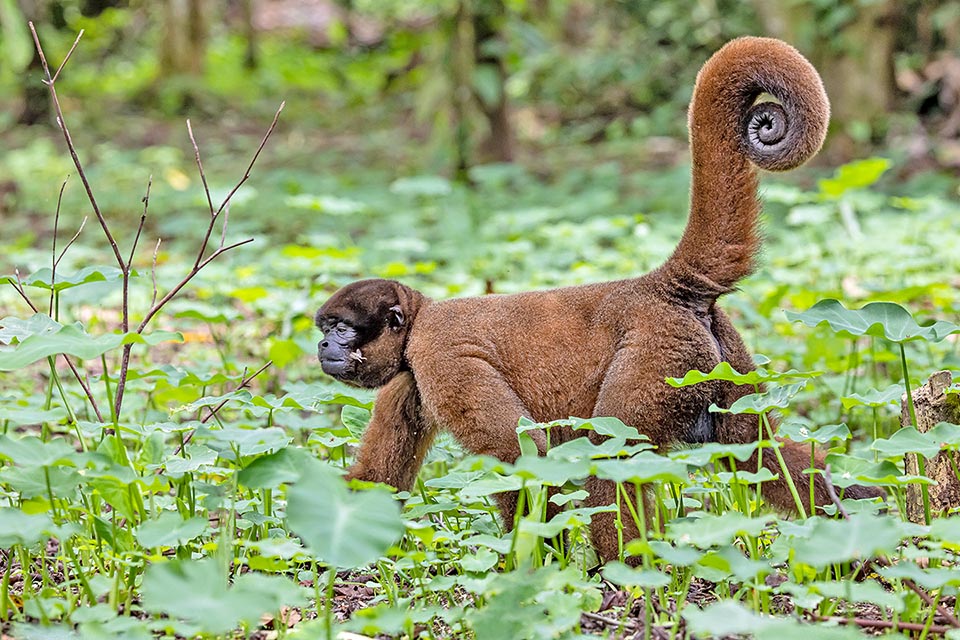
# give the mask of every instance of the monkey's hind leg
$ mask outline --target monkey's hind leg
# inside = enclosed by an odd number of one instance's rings
[[[419,394],[413,374],[409,372],[401,372],[377,392],[372,419],[362,438],[360,448],[354,465],[348,470],[347,479],[357,478],[364,481],[385,483],[403,491],[411,489],[428,449],[436,434],[437,428],[433,422],[425,418],[421,409]]]

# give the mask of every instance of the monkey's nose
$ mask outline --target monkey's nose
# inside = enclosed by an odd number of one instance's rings
[[[324,341],[320,343],[320,347],[323,348],[327,348],[329,345],[330,344],[326,341]]]

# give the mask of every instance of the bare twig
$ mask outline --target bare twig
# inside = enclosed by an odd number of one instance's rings
[[[632,620],[619,620],[614,618],[591,612],[581,612],[581,616],[610,628],[615,629],[621,629],[628,631],[636,631],[642,627]]]
[[[81,29],[71,47],[58,68],[56,72],[50,80],[51,84],[55,83],[61,72],[72,55],[85,31],[84,29]],[[33,32],[32,23],[31,25],[31,29]],[[46,64],[44,64],[45,68]]]
[[[144,210],[128,261],[124,260],[114,237],[93,193],[65,121],[55,86],[56,81],[76,47],[83,32],[81,31],[55,74],[51,75],[49,67],[34,24],[30,21],[29,26],[43,69],[57,118],[57,122],[65,140],[69,152],[85,189],[88,199],[121,270],[123,279],[122,285],[123,293],[121,327],[124,332],[129,331],[129,313],[128,302],[129,280],[133,256],[144,224],[149,198],[150,183],[144,200]],[[250,176],[250,172],[276,126],[285,103],[281,102],[271,124],[256,150],[242,177],[225,198],[217,211],[213,212],[212,201],[189,120],[188,131],[196,153],[197,161],[211,213],[210,221],[193,266],[185,277],[158,301],[156,283],[156,259],[159,242],[154,253],[153,283],[154,293],[151,306],[136,329],[136,333],[142,333],[153,316],[189,282],[198,272],[216,258],[225,252],[253,241],[252,238],[225,246],[226,228],[222,232],[220,246],[209,256],[204,258],[210,237],[220,213],[226,209],[234,195]],[[117,377],[117,384],[113,415],[119,417],[128,373],[132,342],[123,346],[120,370]],[[21,296],[27,299],[21,283],[17,289]],[[228,219],[224,218],[224,228]]]
[[[16,279],[16,283],[8,278],[8,282],[32,310],[35,314],[39,312],[37,307],[33,303],[24,291],[18,268],[17,270],[15,267],[14,274]]]
[[[67,178],[62,183],[59,193],[55,213],[53,232],[51,255],[51,274],[49,308],[48,314],[53,318],[54,312],[55,289],[54,287],[55,283],[57,262],[56,246],[59,227],[59,220],[63,193],[67,183]]]
[[[841,515],[845,520],[849,520],[850,518],[849,514],[843,506],[841,501],[835,490],[832,480],[830,464],[826,464],[824,471],[824,478],[826,487],[828,494]]]
[[[273,132],[278,122],[279,117],[285,105],[285,101],[282,100],[271,124],[260,143],[245,172],[242,178],[228,194],[222,203],[217,213],[218,214],[227,206],[233,196],[246,181],[250,176],[250,172],[269,138]]]
[[[250,382],[272,365],[272,360],[265,364],[253,374],[246,376],[246,369],[243,373],[244,376],[239,385],[232,391],[235,392],[241,390],[249,386]],[[219,403],[216,407],[210,408],[208,414],[199,421],[202,423],[206,423],[215,416],[217,412],[221,409],[228,403],[229,399],[225,399]],[[177,446],[173,454],[175,456],[180,454],[184,446],[190,442],[195,433],[194,429],[185,434],[183,442]]]
[[[127,262],[128,271],[131,267],[137,246],[142,233],[147,215],[150,195],[150,191],[152,186],[152,174],[148,179],[148,183],[144,197],[142,199],[144,206],[139,223],[135,238],[132,244],[130,253]]]
[[[46,76],[45,83],[48,87],[57,118],[57,123],[62,133],[75,166],[77,170],[97,219],[109,243],[119,267],[123,269],[124,263],[115,239],[100,209],[80,161],[64,118],[55,87],[55,78],[51,75],[49,67],[33,22],[31,20],[29,27]],[[58,77],[68,58],[63,62],[57,72]],[[78,35],[74,48],[82,35],[82,31]]]
[[[213,217],[215,214],[211,196],[200,156],[200,152],[194,136],[190,120],[186,119],[186,124],[190,140],[194,149],[196,162],[199,172],[204,190],[208,203],[210,215]]]
[[[158,238],[153,254],[151,273],[152,285],[152,290],[151,307],[155,306],[158,293],[156,273],[158,254],[162,240]]]
[[[251,160],[243,176],[223,201],[219,210],[212,215],[193,266],[187,274],[171,289],[158,300],[156,300],[156,287],[154,278],[154,301],[136,329],[136,333],[142,333],[153,317],[195,277],[197,273],[222,254],[237,247],[253,242],[253,237],[228,245],[224,245],[227,219],[225,217],[220,246],[206,258],[203,257],[209,242],[213,229],[220,214],[229,204],[230,200],[239,188],[248,178],[252,168],[277,124],[279,116],[286,103],[282,102]],[[117,378],[117,389],[115,403],[115,415],[120,415],[131,351],[133,344],[129,343],[123,347],[120,372]],[[209,200],[209,194],[199,157],[199,153],[192,131],[192,127],[188,125],[188,131],[196,150],[198,166],[203,177],[204,187]]]
[[[819,622],[831,622],[839,624],[854,625],[864,628],[885,629],[912,631],[925,631],[940,635],[947,633],[952,628],[939,625],[932,625],[928,626],[922,623],[915,623],[899,621],[895,622],[891,621],[869,619],[865,618],[848,618],[835,616],[831,617],[812,614],[812,619]]]

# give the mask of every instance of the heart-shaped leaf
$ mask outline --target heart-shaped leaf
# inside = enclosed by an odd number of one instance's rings
[[[342,568],[357,568],[375,561],[404,533],[404,528],[398,504],[388,491],[380,489],[364,491],[349,491],[340,476],[329,467],[316,462],[308,466],[296,484],[288,490],[287,519],[290,529],[300,536],[317,558],[327,564]]]

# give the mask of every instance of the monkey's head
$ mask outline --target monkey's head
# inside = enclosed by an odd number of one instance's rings
[[[384,385],[406,366],[404,350],[416,314],[427,299],[420,293],[395,281],[372,279],[353,283],[338,290],[317,312],[314,322],[324,335],[318,345],[318,357],[324,372],[341,381],[365,388],[376,388]]]

